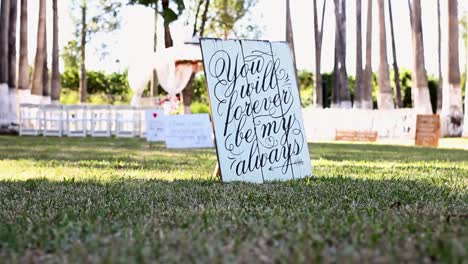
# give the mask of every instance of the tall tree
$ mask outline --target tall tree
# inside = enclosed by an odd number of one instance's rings
[[[163,17],[164,30],[165,48],[173,46],[173,42],[169,24],[178,19],[179,16],[185,8],[184,1],[182,0],[130,0],[129,3],[132,4],[139,4],[150,7],[155,8],[155,10],[158,10],[158,2],[161,1],[162,10],[159,14]],[[170,6],[171,1],[177,8],[177,10],[173,10]]]
[[[17,0],[10,0],[9,28],[8,47],[8,53],[9,67],[8,71],[9,101],[9,121],[12,123],[16,123],[17,109],[16,105],[17,79],[16,70],[17,72],[16,63],[16,51],[16,35],[17,13]]]
[[[28,53],[28,26],[27,28],[28,14],[27,9],[28,4],[28,0],[21,0],[20,28],[20,42],[19,53],[18,86],[18,90],[22,92],[19,93],[26,93],[29,89],[29,76]],[[23,95],[19,94],[19,100],[22,100]]]
[[[363,82],[362,54],[362,36],[361,13],[361,0],[356,0],[356,75],[355,90],[354,103],[353,108],[361,108],[364,87]]]
[[[240,37],[246,37],[241,35],[236,32],[236,25],[243,25],[238,23],[242,19],[246,17],[251,9],[256,3],[256,0],[212,0],[209,7],[210,11],[207,15],[208,26],[205,31],[211,36],[216,37],[220,37],[227,38],[233,35]],[[243,31],[247,28],[250,32],[257,28],[252,23],[246,27],[242,27]]]
[[[334,58],[333,77],[332,98],[332,107],[339,107],[341,99],[340,98],[340,94],[341,80],[339,72],[339,59],[338,61],[340,45],[339,42],[339,34],[337,29],[335,29],[334,51]],[[337,25],[336,22],[335,25]]]
[[[153,52],[156,52],[157,48],[157,31],[158,15],[162,15],[163,19],[164,28],[165,48],[173,46],[173,42],[169,24],[174,21],[175,21],[185,8],[183,0],[172,0],[173,3],[177,5],[177,12],[170,8],[170,1],[168,0],[130,0],[129,4],[140,4],[152,8],[154,11],[154,21],[153,48]],[[155,97],[158,93],[158,82],[156,70],[153,70],[153,75],[151,87],[151,95]],[[163,11],[159,12],[159,2],[162,2],[162,10]],[[196,25],[194,28],[194,35],[196,32]],[[204,1],[200,1],[200,5],[201,3]]]
[[[322,8],[321,24],[319,26],[318,22],[317,5],[317,0],[313,0],[314,18],[314,25],[315,47],[315,65],[314,78],[315,76],[314,83],[315,89],[313,101],[315,107],[319,108],[323,108],[324,99],[322,83],[321,72],[321,51],[323,35],[323,30],[325,9],[327,0],[324,0]],[[320,31],[319,29],[320,26]]]
[[[81,7],[81,33],[80,58],[81,56],[80,65],[80,85],[79,89],[80,93],[80,101],[81,103],[85,103],[87,99],[87,88],[86,65],[86,53],[87,31],[87,17],[86,19],[87,11],[87,0],[82,0]]]
[[[193,30],[192,36],[196,36],[197,35],[199,30],[198,25],[198,19],[201,9],[203,2],[203,0],[199,0],[196,6],[196,9],[194,21]]]
[[[9,76],[8,72],[9,68],[9,64],[8,60],[9,56],[8,50],[9,44],[8,42],[9,32],[8,33],[10,16],[9,14],[10,10],[10,0],[1,0],[0,26],[0,131],[4,127],[8,127],[9,119],[9,95],[8,80]]]
[[[418,113],[432,114],[432,108],[430,100],[427,77],[425,68],[423,40],[422,33],[421,10],[420,0],[412,0],[412,17],[413,25],[412,23],[413,57],[413,75],[415,79],[413,81],[413,86],[412,88],[414,97],[413,99],[414,103],[413,107]]]
[[[348,86],[348,82],[346,68],[346,12],[345,0],[335,0],[335,15],[336,23],[335,46],[336,66],[335,81],[337,84],[336,92],[338,93],[338,100],[335,106],[342,108],[351,108],[351,103],[350,92]]]
[[[293,60],[293,64],[295,72],[297,72],[296,61],[295,51],[294,44],[294,39],[292,25],[290,9],[290,0],[286,0],[286,40],[289,45],[292,55]]]
[[[164,20],[164,29],[165,47],[167,48],[173,46],[173,41],[169,25],[170,22],[166,20]],[[164,13],[169,12],[169,0],[162,0],[162,8]]]
[[[393,95],[389,79],[389,73],[387,55],[386,31],[385,26],[385,0],[378,0],[378,16],[379,38],[379,56],[378,81],[378,91],[377,100],[379,109],[394,109]]]
[[[438,78],[437,99],[437,113],[441,112],[442,107],[443,87],[443,79],[441,65],[441,25],[440,4],[440,0],[437,0],[437,13],[438,33]]]
[[[80,59],[80,93],[80,102],[84,103],[87,99],[87,89],[86,66],[86,48],[87,44],[97,32],[111,32],[120,26],[119,14],[122,3],[120,0],[102,0],[98,1],[78,0],[74,0],[72,3],[72,10],[75,14],[79,14],[79,16],[73,17],[75,21],[76,27],[75,35],[79,39]]]
[[[400,81],[399,76],[399,68],[397,62],[396,50],[395,39],[394,29],[393,22],[393,16],[391,4],[391,0],[388,0],[389,10],[390,25],[391,33],[392,48],[393,60],[394,78],[396,94],[397,107],[402,109],[403,105],[401,91]]]
[[[42,98],[43,92],[43,77],[45,57],[45,48],[44,43],[45,45],[46,31],[46,0],[40,0],[39,3],[38,28],[37,33],[37,39],[36,54],[35,59],[33,76],[31,93],[34,97],[38,98]],[[35,99],[36,102],[40,99]]]
[[[447,67],[448,71],[446,81],[443,88],[443,99],[441,115],[442,131],[442,136],[460,136],[462,133],[463,113],[462,104],[462,94],[460,82],[459,57],[458,36],[458,15],[457,0],[448,0],[448,63]]]
[[[49,79],[49,70],[48,66],[47,41],[47,26],[45,30],[44,47],[44,62],[43,66],[42,85],[43,89],[42,90],[42,94],[43,98],[42,99],[42,103],[50,103],[50,97],[51,93]]]
[[[58,0],[53,0],[53,35],[52,58],[52,65],[51,88],[51,98],[52,102],[58,102],[60,99],[60,83],[59,62],[59,58],[58,35],[58,9],[57,4]]]
[[[465,51],[465,100],[464,104],[465,110],[463,126],[463,132],[462,136],[468,138],[468,17],[466,12],[461,21],[462,29],[463,27],[463,32],[462,36],[464,41]]]
[[[205,7],[202,15],[202,19],[200,27],[200,36],[204,36],[206,21],[207,23],[208,12],[210,4],[210,0],[205,0]]]
[[[367,0],[367,14],[366,37],[366,63],[364,75],[363,93],[361,107],[365,109],[373,109],[372,89],[373,90],[372,80],[373,76],[372,69],[372,0]]]
[[[153,51],[155,54],[157,50],[157,46],[158,42],[157,40],[158,32],[157,34],[158,16],[158,6],[156,1],[154,4],[153,10],[154,8],[154,24],[153,43]],[[153,69],[153,73],[151,87],[151,96],[157,96],[159,92],[158,89],[158,81],[156,69]]]

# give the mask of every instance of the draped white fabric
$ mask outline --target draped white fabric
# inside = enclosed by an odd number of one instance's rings
[[[201,59],[201,55],[200,48],[195,45],[181,45],[168,48],[163,51],[143,59],[138,60],[129,68],[128,77],[129,83],[134,93],[131,104],[136,106],[140,104],[140,99],[145,88],[148,82],[151,78],[153,69],[156,69],[159,84],[170,96],[174,96],[182,91],[189,82],[193,69],[191,62],[200,61]],[[176,62],[188,62],[186,63],[178,63],[176,67]]]
[[[156,65],[156,70],[158,78],[159,83],[164,90],[170,95],[168,96],[173,96],[181,92],[185,88],[189,81],[194,67],[190,64],[180,64],[176,66],[172,63],[165,63]]]

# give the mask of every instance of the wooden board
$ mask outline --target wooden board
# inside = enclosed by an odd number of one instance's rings
[[[439,115],[417,115],[416,125],[416,129],[415,144],[419,146],[426,146],[437,147],[438,145],[440,134],[440,120]]]
[[[237,40],[201,39],[201,44],[205,74],[208,86],[211,113],[213,121],[218,159],[223,181],[238,181],[261,182],[279,180],[297,179],[312,175],[312,171],[308,147],[304,130],[301,109],[295,73],[288,44],[284,42]]]
[[[335,139],[337,140],[348,141],[356,141],[375,142],[377,139],[377,131],[367,131],[347,130],[336,130],[336,135]]]

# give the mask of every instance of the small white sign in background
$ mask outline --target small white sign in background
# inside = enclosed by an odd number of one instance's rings
[[[150,109],[145,111],[146,136],[147,141],[152,142],[160,141],[164,141],[165,139],[164,134],[165,136],[164,129],[165,125],[164,122],[165,118],[163,110],[150,110]]]
[[[217,145],[217,152],[223,181],[238,181],[261,182],[279,180],[297,179],[312,175],[311,162],[303,122],[295,72],[289,47],[286,42],[278,42],[238,40],[200,39],[206,76]]]
[[[214,147],[211,122],[208,114],[188,114],[186,115],[174,115],[165,117],[166,145],[167,148],[210,148]]]

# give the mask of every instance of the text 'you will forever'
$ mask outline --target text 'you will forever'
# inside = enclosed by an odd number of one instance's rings
[[[218,156],[223,181],[234,181],[238,180],[256,182],[302,178],[312,174],[308,147],[304,130],[296,78],[289,48],[287,43],[262,41],[234,40],[202,39],[201,43],[217,145]]]

